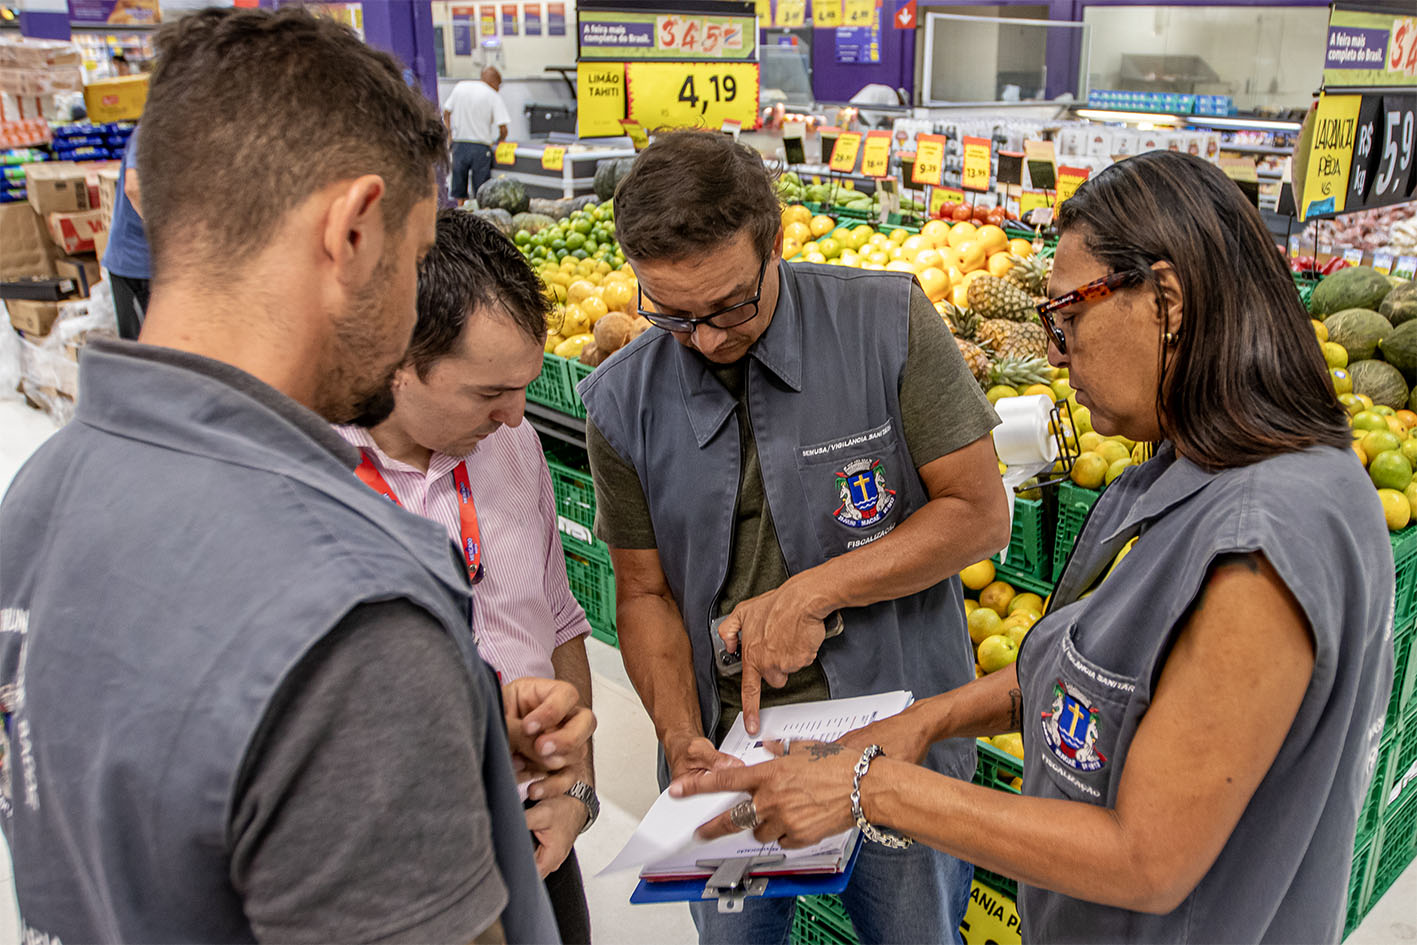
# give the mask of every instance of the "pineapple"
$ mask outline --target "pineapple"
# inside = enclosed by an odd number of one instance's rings
[[[1048,281],[1051,274],[1052,260],[1038,255],[1023,257],[1012,255],[1009,260],[1015,264],[1006,274],[1004,278],[1036,297],[1046,296]]]
[[[943,302],[940,307],[941,313],[951,331],[958,339],[973,340],[979,324],[981,320],[978,315],[967,308],[960,307],[948,302]]]
[[[993,364],[986,352],[978,345],[971,341],[956,337],[956,343],[970,370],[976,380],[982,385],[988,380]]]
[[[1003,359],[1030,358],[1046,358],[1048,337],[1044,328],[1036,322],[1018,322],[1005,319],[988,319],[981,322],[976,331],[976,340]]]
[[[994,363],[989,373],[989,386],[1004,385],[1020,390],[1035,384],[1048,384],[1052,369],[1045,358],[1004,358]]]
[[[1003,278],[986,275],[980,275],[970,282],[967,294],[969,308],[985,319],[1005,319],[1015,322],[1023,322],[1035,316],[1036,304],[1034,297],[1014,283]]]

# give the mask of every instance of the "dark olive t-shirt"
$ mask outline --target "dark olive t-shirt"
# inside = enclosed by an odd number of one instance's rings
[[[975,441],[998,423],[995,413],[978,394],[978,387],[944,322],[918,285],[911,288],[907,353],[899,394],[906,443],[917,469]],[[741,445],[740,485],[729,568],[719,600],[718,615],[726,615],[742,601],[777,588],[789,578],[769,508],[757,450],[746,407],[745,359],[731,365],[710,367],[714,374],[737,399]],[[595,534],[613,548],[650,549],[658,546],[647,502],[637,471],[609,445],[592,421],[587,420],[587,445],[596,491]],[[791,675],[783,689],[763,688],[762,707],[831,698],[825,675],[818,660]],[[719,745],[741,710],[741,679],[719,676],[721,717],[714,741]]]

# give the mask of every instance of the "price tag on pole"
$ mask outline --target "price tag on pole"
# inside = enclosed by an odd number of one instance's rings
[[[847,27],[868,27],[872,26],[876,12],[876,0],[845,0],[844,20]]]
[[[851,173],[855,169],[858,153],[860,149],[862,134],[854,132],[843,132],[836,140],[831,152],[828,164],[830,170],[839,173]]]
[[[839,27],[843,26],[843,7],[842,0],[812,0],[813,26],[817,28]]]
[[[638,122],[626,119],[620,122],[625,134],[631,138],[633,147],[636,152],[643,150],[648,144],[648,137],[643,127]]]
[[[861,173],[865,176],[876,178],[888,177],[891,143],[891,132],[882,130],[868,132],[862,151]]]
[[[1364,251],[1360,248],[1348,248],[1343,252],[1342,257],[1350,266],[1359,266],[1363,263]]]
[[[982,192],[989,190],[991,173],[990,139],[964,136],[962,140],[963,150],[963,161],[962,184],[964,189]]]
[[[517,146],[517,142],[503,141],[498,143],[495,149],[495,162],[499,165],[511,165],[515,163],[515,158]]]
[[[563,171],[564,165],[565,147],[548,145],[543,150],[541,161],[541,165],[544,170],[555,171]]]
[[[805,24],[805,0],[777,0],[775,24],[779,28],[802,28]]]
[[[1025,218],[1032,210],[1048,208],[1050,204],[1047,192],[1042,190],[1030,189],[1022,192],[1019,198],[1019,205],[1020,219]]]
[[[719,128],[727,120],[738,121],[742,129],[758,128],[759,64],[755,62],[725,62],[629,62],[626,68],[627,113],[630,118],[648,128],[701,127]]]
[[[945,137],[938,135],[922,134],[917,136],[917,145],[916,158],[911,178],[912,183],[938,188],[942,181],[944,166]]]
[[[1055,209],[1072,196],[1076,191],[1087,179],[1090,173],[1090,169],[1063,166],[1059,166],[1057,170],[1057,178],[1056,197],[1054,205]]]
[[[949,202],[961,205],[965,199],[963,192],[957,189],[936,186],[931,189],[929,216],[936,217],[944,203]]]

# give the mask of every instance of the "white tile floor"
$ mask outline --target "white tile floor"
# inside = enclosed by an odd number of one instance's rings
[[[695,931],[684,906],[630,906],[627,899],[636,881],[632,873],[597,878],[596,873],[613,858],[657,795],[655,779],[655,742],[653,729],[625,675],[617,651],[593,639],[589,643],[599,727],[595,745],[596,770],[603,811],[599,823],[576,845],[585,873],[595,939],[605,944],[695,943]],[[1417,868],[1410,867],[1347,941],[1354,943],[1382,945],[1417,942]],[[0,399],[0,496],[22,463],[55,429],[44,415],[17,402]],[[0,945],[18,945],[19,935],[11,862],[4,844],[0,842]]]

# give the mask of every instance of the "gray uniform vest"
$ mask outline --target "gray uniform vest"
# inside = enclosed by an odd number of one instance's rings
[[[81,365],[85,394],[74,421],[42,447],[18,475],[0,510],[0,671],[9,717],[4,827],[14,859],[19,907],[30,938],[68,941],[215,942],[255,940],[229,876],[229,820],[237,775],[268,704],[294,666],[355,604],[405,597],[442,622],[465,656],[475,697],[486,701],[489,724],[481,747],[496,857],[511,898],[501,921],[512,941],[555,941],[558,934],[538,877],[508,758],[497,688],[470,639],[467,578],[442,527],[404,512],[363,486],[331,451],[269,405],[187,365],[192,357],[119,342],[90,346]],[[234,369],[212,364],[211,375],[239,375]]]
[[[898,394],[907,351],[910,277],[823,266],[783,264],[775,317],[746,360],[747,412],[758,450],[766,496],[788,572],[794,574],[883,537],[929,499],[911,460],[903,431]],[[728,573],[741,465],[735,399],[713,375],[702,357],[659,331],[647,333],[581,383],[579,389],[591,420],[614,450],[634,466],[644,489],[663,569],[689,632],[704,731],[714,732],[719,712],[709,624]],[[846,633],[824,642],[819,655],[833,698],[907,688],[921,699],[969,682],[974,673],[957,575],[914,595],[844,612]],[[928,762],[937,770],[968,779],[976,761],[972,743],[956,740],[936,745]]]
[[[1024,698],[1025,794],[1113,807],[1131,743],[1166,659],[1216,556],[1259,551],[1278,572],[1308,618],[1316,646],[1315,671],[1287,739],[1214,865],[1175,912],[1159,916],[1102,906],[1021,884],[1018,899],[1026,940],[1046,942],[1337,942],[1341,936],[1356,823],[1376,755],[1392,676],[1393,561],[1382,515],[1364,471],[1347,450],[1317,448],[1211,474],[1175,453],[1167,443],[1153,460],[1127,472],[1108,488],[1089,517],[1046,616],[1026,637],[1017,665]],[[1078,599],[1111,565],[1122,545],[1139,534],[1137,544],[1092,595]]]

